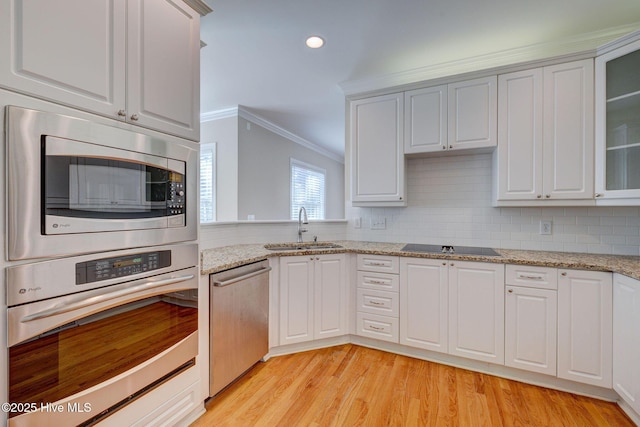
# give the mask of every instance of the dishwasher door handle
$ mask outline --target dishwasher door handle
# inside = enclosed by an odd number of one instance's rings
[[[213,281],[213,285],[217,287],[224,287],[243,280],[271,271],[273,269],[270,267],[266,267],[259,270],[239,276],[223,281]]]

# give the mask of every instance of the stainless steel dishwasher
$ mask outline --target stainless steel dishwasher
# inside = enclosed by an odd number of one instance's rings
[[[211,291],[210,296],[210,396],[215,395],[254,365],[268,353],[269,270],[268,260],[255,263],[217,273],[210,276]]]

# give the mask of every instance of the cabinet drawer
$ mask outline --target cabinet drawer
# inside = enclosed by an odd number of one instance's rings
[[[359,311],[388,316],[397,317],[399,316],[399,294],[394,292],[381,291],[377,290],[357,288],[357,310]]]
[[[399,341],[399,320],[396,318],[367,313],[359,312],[357,314],[357,333],[358,335],[391,342],[398,343]]]
[[[398,292],[399,288],[399,276],[395,274],[361,271],[357,271],[357,287],[370,289],[374,289],[394,292]]]
[[[508,285],[546,289],[557,289],[557,268],[534,266],[518,265],[506,264],[505,279],[505,283]]]
[[[365,271],[380,272],[386,273],[399,274],[399,257],[378,255],[358,254],[357,257],[357,269]]]

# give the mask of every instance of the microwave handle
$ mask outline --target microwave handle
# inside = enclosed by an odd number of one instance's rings
[[[154,288],[179,283],[193,279],[195,275],[188,275],[151,282],[146,282],[132,287],[119,290],[111,293],[108,288],[102,293],[91,297],[61,305],[25,316],[21,319],[21,323],[26,323],[31,321],[49,317],[94,305],[117,298]]]

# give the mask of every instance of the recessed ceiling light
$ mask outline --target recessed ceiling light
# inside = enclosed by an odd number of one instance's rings
[[[311,36],[306,39],[306,44],[309,48],[313,48],[314,49],[322,47],[324,44],[324,39],[319,36]]]

